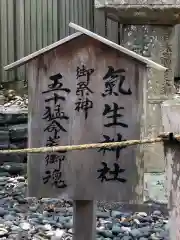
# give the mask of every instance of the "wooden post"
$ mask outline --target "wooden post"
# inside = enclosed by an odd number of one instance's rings
[[[74,233],[73,240],[95,240],[96,238],[96,216],[95,212],[96,208],[96,204],[95,201],[81,200],[78,200],[74,201]]]
[[[168,206],[170,214],[170,239],[172,240],[176,240],[180,239],[180,143],[176,143],[166,142],[164,143],[165,157],[167,164],[166,173],[167,171],[167,186],[168,202]],[[177,100],[170,100],[165,102],[162,106],[162,116],[163,124],[165,132],[172,132],[175,134],[180,134],[180,99],[175,99]]]

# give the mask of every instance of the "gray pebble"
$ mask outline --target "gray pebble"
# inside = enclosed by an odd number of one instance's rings
[[[132,237],[130,236],[124,236],[120,239],[123,240],[132,240]]]
[[[8,211],[1,207],[0,208],[0,216],[2,217],[6,214],[8,214]]]
[[[121,218],[122,214],[123,216],[122,212],[118,211],[112,211],[111,214],[112,217],[115,218]]]
[[[109,218],[110,216],[110,212],[105,212],[97,211],[96,214],[97,217],[102,218]]]
[[[132,229],[130,233],[131,236],[135,238],[138,238],[142,236],[142,232],[138,229]]]
[[[147,213],[143,212],[139,212],[138,211],[137,216],[146,217],[147,217]]]
[[[4,219],[8,221],[13,221],[17,218],[15,216],[9,214],[7,215],[6,216],[5,214]]]
[[[3,237],[1,236],[6,236],[8,233],[7,229],[3,228],[0,228],[0,236]]]
[[[7,240],[21,240],[23,235],[26,240],[41,240],[48,239],[55,240],[60,239],[60,235],[62,234],[62,238],[68,237],[68,240],[72,239],[73,229],[73,210],[72,203],[57,199],[43,199],[38,201],[36,198],[25,198],[25,193],[26,183],[23,177],[10,178],[4,177],[0,177],[0,185],[3,183],[0,187],[0,229],[6,229],[1,238],[4,237],[9,239]],[[162,213],[158,210],[155,211],[150,215],[144,212],[135,212],[137,213],[124,212],[121,210],[113,210],[108,211],[101,208],[96,212],[97,220],[97,230],[96,228],[97,235],[96,239],[103,240],[145,240],[149,239],[154,240],[169,240],[169,223],[167,219],[163,217]],[[54,205],[52,211],[47,210],[49,205]],[[82,225],[83,227],[83,220]]]
[[[161,216],[162,215],[161,211],[157,210],[156,209],[153,213],[153,215]]]
[[[31,225],[27,222],[21,222],[23,223],[19,223],[21,224],[19,225],[22,229],[26,231],[30,229],[31,227]]]
[[[116,224],[114,224],[112,228],[112,232],[114,235],[118,235],[119,233],[123,232],[120,226]]]

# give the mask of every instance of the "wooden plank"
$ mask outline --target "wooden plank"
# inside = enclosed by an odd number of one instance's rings
[[[93,201],[74,201],[74,213],[73,217],[74,225],[74,233],[73,240],[95,240],[96,238],[96,214],[95,209],[96,211],[95,202]],[[83,221],[83,225],[82,227],[82,223]]]
[[[48,25],[48,45],[51,44],[52,44],[53,40],[52,42],[53,38],[53,0],[48,0],[47,5],[48,3],[47,7],[48,19],[47,23]]]
[[[91,6],[91,2],[90,0],[88,1],[83,1],[83,9],[82,13],[83,23],[81,26],[82,26],[88,29],[89,30],[93,30],[91,29],[90,28],[90,19],[91,21],[90,16],[90,11],[92,10]]]
[[[27,0],[24,2],[25,6],[25,55],[27,55],[31,53],[31,19],[30,21],[31,17],[31,0]]]
[[[58,39],[58,28],[59,24],[58,19],[58,0],[53,0],[53,42],[57,41]]]
[[[65,3],[65,8],[66,16],[65,14],[66,18],[63,20],[65,20],[64,24],[65,22],[66,36],[70,34],[70,29],[68,25],[69,21],[70,23],[71,15],[71,6],[72,0],[70,1],[71,0],[66,0]]]
[[[66,0],[62,0],[61,2],[60,0],[60,6],[59,13],[60,17],[59,15],[60,19],[60,38],[65,38],[63,37],[67,36],[67,32],[66,17],[66,6],[67,2]]]
[[[78,11],[75,10],[77,7],[78,9],[78,5],[79,1],[77,0],[73,0],[74,4],[75,9],[74,10],[74,21],[76,24],[79,24],[79,15]],[[73,30],[75,31],[74,28]],[[69,23],[68,22],[68,24],[69,24]]]
[[[25,56],[31,53],[31,27],[30,22],[31,24],[30,20],[31,8],[31,0],[26,0],[24,3],[25,19],[25,37],[24,35],[25,39]],[[25,77],[27,80],[27,67],[25,66],[26,71],[25,73]]]
[[[37,3],[37,48],[38,50],[42,48],[43,48],[43,44],[42,31],[43,26],[42,17],[42,1],[44,0],[38,0]]]
[[[48,44],[48,0],[44,0],[42,1],[43,5],[43,47],[46,47]]]
[[[46,146],[55,136],[57,145],[78,144],[83,144],[95,142],[112,141],[119,141],[127,139],[140,139],[140,128],[142,116],[143,99],[143,91],[142,76],[144,73],[144,67],[131,59],[120,56],[118,51],[105,45],[98,41],[84,35],[76,39],[60,46],[52,51],[40,56],[37,60],[30,63],[32,69],[28,80],[29,84],[29,147],[35,147]],[[142,201],[142,191],[143,187],[142,182],[142,178],[141,157],[137,145],[132,147],[110,151],[109,149],[91,150],[51,154],[29,154],[28,168],[29,180],[29,195],[39,197],[58,197],[65,195],[75,200],[99,200],[127,202],[138,202]],[[118,89],[114,89],[115,94],[106,97],[104,82],[103,78],[106,74],[108,70],[108,66],[112,66],[116,70],[120,68],[125,69],[125,81],[123,85],[124,92]],[[77,79],[76,75],[77,67],[82,68],[82,64],[86,68],[90,76],[89,89],[91,90],[88,96],[89,101],[87,106],[89,111],[87,116],[83,109],[79,109],[81,102],[78,86],[82,84],[86,84],[86,76]],[[62,93],[65,101],[59,99],[57,103],[53,101],[48,102],[47,99],[53,97],[53,92],[41,93],[48,90],[50,76],[61,73],[64,88],[71,90],[67,93]],[[56,104],[61,104],[62,115],[60,115],[62,127],[61,125],[57,133],[55,128],[50,129],[47,121],[42,119],[46,115],[45,111],[51,108],[52,110],[58,106]],[[108,176],[101,176],[101,170],[107,165],[106,169]],[[113,176],[115,169],[120,176]],[[55,177],[61,171],[57,182]],[[124,169],[120,175],[119,168]],[[111,113],[115,113],[114,120],[113,119]],[[59,89],[58,93],[63,92]]]
[[[81,1],[77,1],[77,8],[81,10],[79,11],[78,12],[78,23],[77,24],[84,27],[83,14],[83,9],[84,11],[83,7],[85,0],[83,3],[83,0]]]
[[[8,50],[7,37],[7,20],[8,22],[7,13],[7,1],[5,0],[1,0],[0,11],[1,11],[0,14],[1,19],[0,20],[1,28],[0,26],[1,33],[0,37],[1,49],[1,53],[0,51],[1,57],[1,62],[2,66],[6,65],[8,62]],[[7,73],[3,71],[2,72],[1,77],[1,81],[7,81]]]
[[[15,39],[14,22],[14,7],[15,5],[13,0],[8,0],[7,3],[7,7],[8,13],[7,11],[8,19],[8,35],[7,39],[8,43],[8,63],[14,62],[15,60],[15,48],[14,50]],[[12,71],[8,73],[8,78],[11,82],[12,81],[15,79],[15,71]]]
[[[40,14],[37,11],[37,0],[31,0],[31,52],[33,52],[37,50],[37,14]]]
[[[73,39],[80,36],[81,35],[83,34],[81,33],[77,32],[67,37],[52,44],[37,51],[21,59],[19,59],[19,60],[4,67],[4,69],[5,71],[10,70],[17,67],[27,63],[29,61],[41,55],[42,54],[43,54],[59,46],[60,46],[60,45],[72,40]]]
[[[72,1],[68,3],[70,4],[69,8],[69,14],[70,18],[69,19],[67,23],[66,21],[66,26],[68,29],[68,33],[70,34],[72,34],[76,31],[68,26],[68,25],[70,21],[73,21],[71,20],[72,18],[74,22],[75,17],[75,13],[77,6],[75,0]]]
[[[25,56],[25,45],[24,24],[24,0],[17,0],[16,3],[16,37],[17,35],[16,42],[16,55],[17,59],[21,58]],[[25,68],[26,67],[22,66],[17,70],[17,76],[18,80],[24,80],[25,76]]]
[[[165,156],[167,167],[166,173],[167,177],[167,184],[166,189],[167,187],[168,203],[168,207],[170,214],[170,238],[171,240],[175,240],[180,239],[180,183],[180,162],[179,164],[180,152],[179,143],[167,142],[164,143]],[[180,115],[180,102],[178,98],[177,100],[173,100],[165,101],[162,105],[162,115],[163,125],[165,132],[172,132],[175,134],[180,134],[180,125],[179,121]]]
[[[94,0],[90,0],[90,4],[88,14],[89,12],[88,20],[89,18],[89,30],[94,31],[95,23],[94,24],[95,16],[95,8],[94,4],[95,6]]]
[[[78,25],[71,22],[69,25],[71,27],[97,40],[102,42],[103,43],[109,45],[109,46],[114,48],[136,59],[137,60],[141,61],[141,62],[146,64],[153,68],[154,68],[161,71],[165,71],[168,69],[159,64],[154,62],[151,60],[136,53],[121,46],[98,35]]]

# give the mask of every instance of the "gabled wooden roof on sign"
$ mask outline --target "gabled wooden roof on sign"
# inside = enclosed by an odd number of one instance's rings
[[[48,52],[63,44],[79,37],[84,34],[105,44],[123,53],[128,56],[133,58],[143,64],[145,64],[149,66],[158,70],[165,71],[168,69],[157,63],[130,50],[117,44],[86,29],[76,24],[70,22],[69,26],[75,29],[80,32],[78,32],[73,34],[50,45],[37,51],[10,64],[4,67],[4,70],[10,70],[19,66],[23,65],[44,53]]]

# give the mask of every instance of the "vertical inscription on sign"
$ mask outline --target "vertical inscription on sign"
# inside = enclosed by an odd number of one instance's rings
[[[105,87],[103,93],[101,94],[103,98],[108,98],[108,96],[112,96],[118,97],[120,94],[125,95],[131,95],[132,93],[131,89],[130,88],[126,90],[123,86],[125,79],[125,71],[124,69],[120,69],[114,70],[114,67],[110,66],[109,66],[107,71],[103,78]],[[125,169],[120,168],[120,164],[119,160],[120,156],[120,153],[122,149],[126,148],[124,145],[124,147],[108,148],[101,148],[97,151],[103,153],[103,156],[109,151],[115,152],[115,161],[112,169],[109,167],[107,163],[103,161],[101,162],[102,168],[101,168],[97,170],[98,174],[97,179],[101,179],[101,182],[108,181],[118,181],[124,183],[127,181],[127,180],[120,176],[124,171],[125,173]],[[118,127],[124,128],[128,128],[128,124],[126,124],[123,120],[124,115],[123,114],[124,107],[119,105],[115,102],[113,102],[109,104],[104,103],[104,109],[102,113],[103,117],[107,118],[107,124],[105,121],[104,126],[105,128]],[[121,132],[118,132],[115,139],[113,136],[109,136],[104,134],[103,135],[104,140],[101,143],[105,142],[126,141],[126,139],[123,139]]]
[[[69,119],[68,115],[64,112],[62,106],[62,102],[66,101],[65,95],[59,93],[69,94],[71,92],[70,89],[64,87],[62,82],[64,77],[59,73],[49,77],[50,83],[47,90],[42,92],[43,95],[46,95],[47,93],[51,93],[51,97],[45,97],[45,103],[46,103],[44,111],[42,118],[47,123],[45,129],[44,127],[44,132],[47,132],[49,134],[47,139],[46,146],[55,146],[59,145],[58,141],[60,140],[60,133],[62,132],[67,133],[67,129],[63,126]],[[67,159],[65,155],[66,151],[61,151],[51,154],[47,154],[45,157],[45,169],[46,167],[45,173],[43,177],[43,183],[45,184],[49,183],[53,186],[57,188],[63,188],[67,187],[65,180],[63,179],[61,167],[62,167],[62,163]],[[52,110],[52,103],[54,107]],[[51,107],[50,105],[51,102]]]
[[[90,96],[94,93],[89,87],[90,77],[91,75],[94,71],[94,69],[87,69],[83,64],[82,67],[79,67],[78,65],[76,72],[76,78],[80,81],[77,83],[77,87],[76,94],[78,97],[78,101],[74,104],[76,104],[75,110],[79,112],[80,111],[84,111],[85,117],[86,120],[88,116],[88,110],[93,108],[92,96]]]
[[[113,67],[111,66],[109,66],[107,72],[103,78],[103,79],[105,82],[105,90],[103,94],[102,92],[102,96],[105,97],[109,95],[112,95],[119,96],[119,92],[120,93],[124,95],[131,95],[132,93],[130,89],[130,88],[127,90],[123,89],[123,84],[125,80],[125,70],[123,69],[119,69],[115,71]]]

